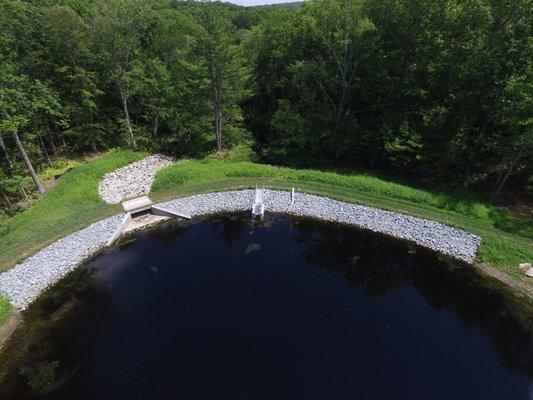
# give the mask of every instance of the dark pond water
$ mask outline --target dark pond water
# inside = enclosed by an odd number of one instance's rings
[[[0,355],[0,398],[89,399],[504,399],[531,399],[533,395],[533,337],[524,312],[508,302],[505,292],[488,287],[486,282],[469,268],[439,259],[435,254],[371,233],[315,221],[270,215],[267,221],[252,224],[247,215],[229,215],[186,224],[170,223],[109,251],[65,278],[26,312],[26,319]]]

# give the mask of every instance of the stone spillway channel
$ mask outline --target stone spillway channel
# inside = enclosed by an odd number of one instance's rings
[[[175,159],[159,154],[155,154],[116,170],[105,175],[100,184],[98,190],[100,195],[104,201],[110,204],[117,204],[129,198],[148,194],[150,190],[157,172],[162,169],[177,162]]]
[[[264,190],[264,201],[267,212],[285,213],[355,226],[409,241],[435,251],[469,263],[473,262],[482,239],[473,234],[432,221],[358,205],[350,204],[322,197],[306,194],[296,193],[294,204],[291,204],[291,193],[282,191]],[[22,310],[26,308],[46,289],[106,246],[107,241],[111,238],[124,217],[124,213],[95,223],[52,244],[0,276],[0,291],[10,300],[14,307]],[[193,217],[218,213],[237,211],[250,211],[254,201],[254,190],[243,190],[197,195],[173,200],[156,205],[159,208],[189,215]]]

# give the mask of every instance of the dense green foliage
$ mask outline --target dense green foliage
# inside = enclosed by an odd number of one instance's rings
[[[63,0],[37,1],[6,0],[0,3],[0,158],[0,195],[3,207],[11,208],[17,200],[32,197],[35,191],[44,192],[37,174],[48,166],[56,168],[57,158],[117,147],[127,147],[162,151],[176,155],[203,155],[213,150],[216,133],[220,138],[220,146],[231,147],[234,143],[250,141],[252,136],[243,126],[243,113],[238,104],[247,96],[248,71],[243,60],[241,44],[246,34],[239,31],[240,24],[250,27],[248,11],[235,6],[176,1],[122,0],[81,1]],[[260,16],[261,11],[251,12]]]
[[[457,182],[492,182],[496,175],[523,171],[523,180],[532,173],[525,171],[527,159],[531,159],[532,143],[531,29],[532,5],[530,1],[436,0],[398,0],[361,1],[323,0],[306,3],[298,16],[266,21],[257,33],[253,48],[255,77],[258,88],[251,100],[249,117],[266,146],[280,157],[300,159],[305,163],[310,159],[395,171],[412,176],[450,178]]]
[[[533,15],[531,0],[311,0],[298,7],[273,7],[245,8],[223,3],[170,0],[4,0],[0,4],[0,203],[11,213],[17,202],[45,192],[38,175],[45,167],[56,167],[57,158],[116,147],[126,147],[196,157],[240,143],[255,143],[270,160],[310,166],[329,165],[371,170],[415,181],[437,180],[478,187],[495,201],[506,186],[531,194],[532,116],[533,105],[531,20]]]

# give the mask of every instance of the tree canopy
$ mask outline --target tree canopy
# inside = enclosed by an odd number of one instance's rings
[[[532,119],[532,1],[523,0],[311,0],[298,7],[262,7],[246,8],[224,3],[183,0],[5,0],[0,5],[0,201],[7,209],[19,200],[43,191],[37,173],[60,157],[121,147],[161,151],[180,157],[194,157],[242,143],[255,144],[270,160],[280,163],[363,169],[401,176],[412,181],[443,181],[477,187],[495,202],[510,184],[531,195]]]

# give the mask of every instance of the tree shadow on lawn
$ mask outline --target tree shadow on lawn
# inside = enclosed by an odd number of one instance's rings
[[[510,213],[495,209],[489,214],[495,228],[499,229],[506,232],[516,234],[525,237],[529,239],[533,239],[533,213],[530,213],[524,216],[517,216]]]

